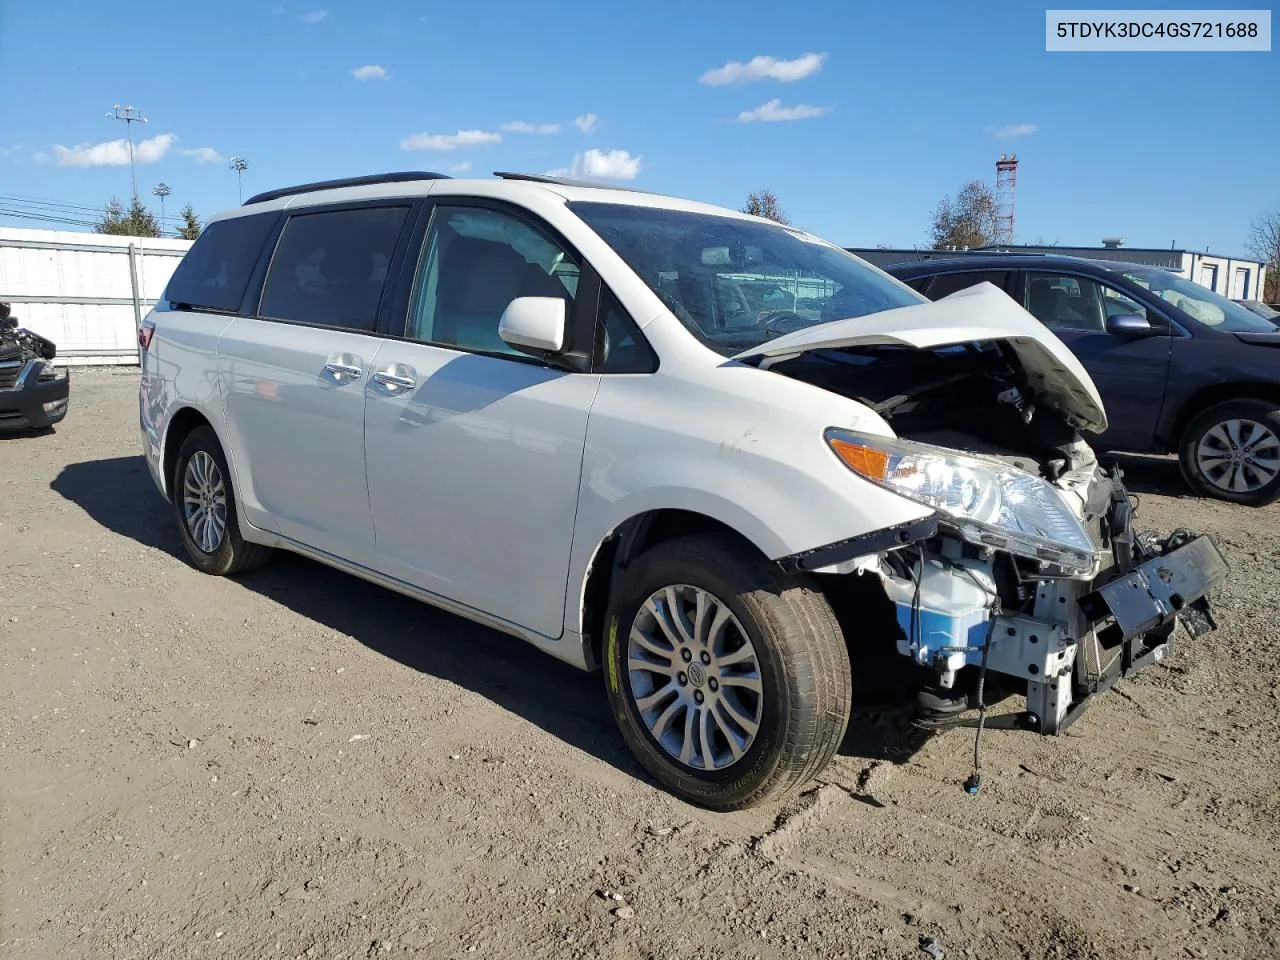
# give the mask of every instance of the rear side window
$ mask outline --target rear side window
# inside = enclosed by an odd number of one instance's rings
[[[986,281],[991,283],[1001,290],[1005,290],[1008,277],[1008,271],[976,271],[945,274],[936,276],[926,290],[930,300],[936,300],[958,291]]]
[[[165,291],[165,299],[173,303],[200,309],[223,311],[235,311],[239,309],[249,281],[267,238],[276,220],[276,213],[231,218],[211,223],[200,235],[172,275]]]
[[[262,317],[326,326],[373,331],[390,261],[408,212],[409,206],[381,206],[291,215],[277,244],[266,279],[259,312]]]

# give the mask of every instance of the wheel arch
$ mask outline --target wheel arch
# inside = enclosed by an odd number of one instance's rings
[[[186,405],[174,411],[169,417],[166,426],[161,448],[162,474],[165,486],[165,494],[171,500],[173,495],[174,474],[180,449],[187,436],[200,427],[209,427],[215,434],[231,469],[233,476],[227,479],[233,484],[233,495],[236,491],[235,475],[235,465],[231,461],[228,447],[212,419],[205,412],[194,406]]]
[[[584,650],[589,653],[588,666],[593,669],[600,665],[605,619],[610,599],[619,574],[640,555],[657,544],[682,536],[700,533],[723,536],[740,544],[744,550],[767,559],[767,550],[729,522],[700,511],[681,508],[656,508],[633,514],[611,529],[596,546],[577,596],[577,619],[583,638]]]
[[[1240,399],[1256,399],[1269,401],[1280,405],[1280,384],[1260,382],[1229,382],[1209,385],[1192,394],[1178,409],[1166,431],[1160,438],[1162,452],[1176,451],[1180,446],[1183,434],[1194,419],[1206,410],[1220,403]]]

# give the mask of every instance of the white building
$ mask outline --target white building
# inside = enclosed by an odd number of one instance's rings
[[[1163,268],[1202,285],[1223,296],[1233,299],[1261,299],[1266,279],[1266,265],[1250,258],[1179,249],[1129,248],[1123,246],[1123,240],[1105,239],[1101,247],[1060,247],[1021,245],[984,247],[984,251],[1007,250],[1020,252],[1049,253],[1144,264]]]

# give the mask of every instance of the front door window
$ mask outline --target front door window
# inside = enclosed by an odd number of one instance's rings
[[[573,304],[580,269],[564,250],[538,230],[509,214],[479,208],[438,206],[433,214],[410,308],[406,333],[409,338],[472,352],[503,355],[526,356],[503,342],[498,332],[500,317],[513,299],[526,296],[559,297]]]

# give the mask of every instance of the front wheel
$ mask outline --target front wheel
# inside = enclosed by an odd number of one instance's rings
[[[817,589],[723,537],[691,536],[665,542],[644,553],[623,574],[610,606],[603,659],[607,690],[614,716],[631,750],[646,769],[681,799],[716,810],[737,810],[786,795],[826,766],[844,736],[851,709],[851,672],[845,641],[827,600]]]
[[[1232,400],[1214,405],[1194,418],[1184,432],[1180,443],[1179,458],[1182,471],[1190,486],[1202,495],[1250,506],[1263,506],[1280,499],[1280,405],[1270,401],[1252,398]]]

